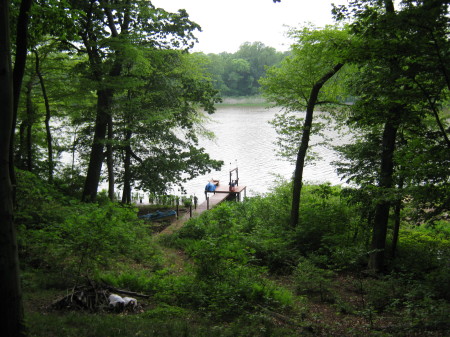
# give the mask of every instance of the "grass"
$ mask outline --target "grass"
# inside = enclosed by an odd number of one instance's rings
[[[334,278],[332,291],[334,299],[323,302],[316,298],[298,297],[291,310],[285,314],[268,310],[257,310],[252,313],[248,312],[230,321],[215,320],[194,310],[156,302],[152,300],[141,302],[144,306],[136,313],[117,314],[113,313],[95,313],[71,311],[52,311],[46,307],[61,291],[46,291],[42,293],[27,294],[25,301],[26,305],[26,315],[30,336],[41,337],[111,337],[146,336],[150,337],[187,336],[199,337],[206,336],[327,336],[404,336],[413,337],[430,336],[441,337],[450,331],[444,329],[438,330],[416,327],[399,319],[400,312],[377,313],[373,308],[365,307],[364,301],[368,299],[360,292],[358,279],[355,275],[341,274]],[[288,287],[291,282],[288,278],[278,278],[277,281],[281,286]]]
[[[29,336],[64,337],[95,337],[152,336],[208,336],[209,332],[186,317],[177,318],[167,317],[163,320],[159,318],[150,318],[143,314],[132,315],[92,314],[86,313],[71,312],[62,314],[48,314],[44,315],[36,313],[31,313],[28,318]]]

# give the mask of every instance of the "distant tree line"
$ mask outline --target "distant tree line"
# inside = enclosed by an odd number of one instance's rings
[[[222,97],[233,96],[250,96],[259,94],[259,87],[260,89],[259,79],[265,75],[267,67],[274,66],[280,63],[289,53],[277,51],[272,47],[266,46],[261,42],[245,42],[240,47],[238,51],[234,53],[229,53],[225,52],[218,54],[208,54],[207,57],[209,61],[207,68],[212,77],[215,89],[218,90]]]

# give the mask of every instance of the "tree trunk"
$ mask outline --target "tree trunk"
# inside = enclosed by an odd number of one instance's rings
[[[97,191],[100,178],[104,154],[104,145],[109,117],[112,98],[112,90],[106,89],[97,91],[97,114],[95,124],[94,138],[92,144],[89,164],[82,197],[82,201],[95,201],[97,196]]]
[[[0,1],[0,8],[0,121],[0,297],[2,301],[0,308],[0,316],[2,320],[2,335],[15,337],[20,336],[26,336],[22,298],[22,293],[19,280],[19,264],[16,235],[13,219],[13,192],[10,175],[10,145],[13,121],[14,96],[13,91],[13,79],[11,63],[9,28],[9,1]]]
[[[402,200],[397,200],[394,205],[394,226],[392,243],[391,254],[391,258],[395,258],[397,247],[399,235],[400,222],[401,218],[400,215],[402,206],[401,201]]]
[[[32,90],[32,79],[30,79],[26,86],[27,87],[26,96],[26,170],[32,173],[33,169],[33,161],[32,140],[32,129],[34,122],[34,108],[33,103],[31,98]]]
[[[376,272],[384,270],[385,250],[390,207],[390,202],[387,200],[382,200],[377,205],[375,211],[374,223],[372,236],[371,249],[368,267]],[[393,123],[393,118],[397,118],[396,115],[398,113],[397,109],[391,109],[390,113],[391,117],[385,122],[382,140],[382,148],[379,186],[381,190],[385,190],[392,188],[393,174],[393,168],[394,166],[393,159],[395,147],[395,143],[398,126]],[[387,13],[395,14],[394,4],[392,0],[384,0],[385,9]],[[392,60],[392,69],[397,69],[398,67],[396,60]]]
[[[391,254],[392,258],[395,258],[397,247],[398,242],[400,225],[401,219],[402,199],[400,196],[396,201],[394,205],[394,226],[392,244]],[[404,179],[400,177],[400,181],[398,185],[398,189],[401,191],[403,189]]]
[[[97,114],[95,124],[94,138],[91,150],[89,165],[82,197],[82,201],[95,201],[97,196],[97,191],[100,178],[104,154],[103,153],[108,125],[113,126],[107,121],[112,120],[112,101],[114,93],[113,89],[106,88],[97,90],[98,101],[97,102]],[[101,83],[105,74],[100,71],[104,66],[102,58],[99,52],[97,39],[91,29],[90,20],[86,24],[85,30],[80,34],[86,47],[94,76],[100,85],[105,88],[105,83]],[[108,23],[109,28],[113,37],[118,37],[111,11],[104,1],[102,2]],[[108,76],[112,78],[120,75],[122,67],[121,61],[117,58],[114,62]],[[129,19],[128,15],[125,15],[121,33],[126,34],[128,30]],[[91,7],[89,10],[88,16],[92,19]],[[129,9],[127,6],[127,14]]]
[[[310,135],[312,124],[314,110],[320,90],[327,81],[342,68],[343,64],[339,63],[333,67],[333,69],[324,75],[320,80],[316,82],[311,91],[307,106],[306,114],[303,127],[301,142],[297,156],[293,185],[293,193],[290,222],[292,227],[297,227],[299,220],[299,214],[301,194],[303,170],[306,154],[309,144]]]
[[[113,121],[112,116],[110,113],[108,116],[108,131],[107,154],[107,158],[108,180],[108,195],[110,200],[114,202],[115,196],[115,183],[114,170],[113,147]]]
[[[369,268],[377,272],[383,270],[384,266],[385,251],[387,230],[390,206],[389,200],[382,200],[376,205],[373,231],[369,264]],[[395,148],[395,144],[398,127],[391,119],[385,123],[382,141],[382,147],[381,162],[379,186],[381,190],[385,191],[389,189],[393,186],[393,172],[394,164],[393,159]],[[397,118],[398,111],[394,109],[391,113],[393,114],[393,118]]]
[[[39,79],[40,84],[44,100],[46,113],[45,121],[46,135],[47,146],[48,162],[48,180],[51,184],[53,182],[54,164],[53,159],[52,138],[50,126],[51,113],[50,108],[49,100],[47,94],[43,76],[42,75],[40,67],[40,61],[39,56],[37,51],[35,49],[36,67],[36,73]]]
[[[131,166],[131,148],[129,143],[132,135],[131,131],[127,130],[125,136],[125,141],[126,145],[125,148],[124,171],[123,194],[122,199],[122,203],[129,204],[131,203],[131,174],[130,170]]]
[[[13,110],[12,131],[10,137],[10,147],[9,154],[10,158],[9,163],[10,176],[13,187],[13,199],[15,199],[14,192],[16,181],[14,167],[14,139],[17,119],[17,115],[20,95],[27,55],[29,10],[30,10],[33,0],[22,0],[16,27],[17,27],[16,45],[15,60],[13,74]]]
[[[22,122],[19,127],[19,148],[15,155],[15,161],[14,159],[15,166],[21,169],[25,169],[26,167],[24,160],[25,146],[26,142],[25,142],[26,122],[27,121],[22,121]]]

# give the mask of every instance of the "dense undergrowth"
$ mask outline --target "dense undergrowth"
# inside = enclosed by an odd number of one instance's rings
[[[450,291],[449,245],[450,225],[444,221],[419,226],[403,223],[395,258],[389,258],[386,273],[375,275],[366,272],[370,228],[358,203],[350,203],[340,187],[306,185],[303,192],[300,225],[296,228],[289,228],[290,186],[284,182],[266,196],[250,198],[241,203],[225,203],[189,221],[178,231],[169,235],[152,236],[149,224],[137,219],[137,209],[112,203],[102,196],[96,204],[81,204],[26,172],[19,173],[17,222],[27,320],[31,336],[339,336],[443,336],[449,333]],[[150,299],[139,299],[139,310],[132,313],[82,312],[50,310],[50,303],[78,284],[94,281],[149,295]]]

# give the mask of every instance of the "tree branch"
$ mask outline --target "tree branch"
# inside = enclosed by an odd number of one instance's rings
[[[111,35],[114,37],[118,37],[119,35],[118,33],[115,25],[113,16],[110,9],[107,4],[107,1],[101,1],[103,8],[107,17],[108,23],[108,27],[109,27],[111,31]]]
[[[140,164],[143,164],[143,160],[140,158],[130,149],[130,153],[133,158],[137,160]]]

